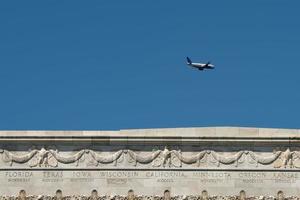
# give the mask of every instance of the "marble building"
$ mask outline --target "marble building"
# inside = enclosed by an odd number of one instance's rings
[[[112,131],[0,131],[0,199],[119,199],[194,199],[280,199],[298,199],[300,195],[300,130],[288,129],[248,128],[234,127],[205,127],[199,128],[140,129]]]

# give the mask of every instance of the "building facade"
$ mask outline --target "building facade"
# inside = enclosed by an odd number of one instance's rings
[[[300,130],[290,129],[244,128],[234,127],[209,127],[205,128],[138,129],[134,130],[106,131],[0,131],[0,199],[53,199],[57,198],[72,199],[124,199],[128,198],[151,199],[245,199],[249,198],[256,199],[297,199],[300,195]]]

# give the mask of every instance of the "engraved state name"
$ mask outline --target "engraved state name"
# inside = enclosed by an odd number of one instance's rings
[[[142,179],[153,179],[166,178],[176,180],[184,179],[197,180],[214,180],[231,181],[246,180],[250,180],[249,183],[253,180],[263,180],[279,182],[294,182],[300,179],[300,174],[296,172],[255,172],[251,171],[237,172],[225,172],[220,171],[216,172],[202,171],[129,171],[123,170],[113,171],[65,171],[60,171],[0,171],[0,177],[4,178],[3,180],[12,180],[16,181],[19,180],[34,181],[43,180],[51,182],[50,179],[61,180],[67,180],[71,179],[75,181],[80,181],[80,179],[96,179],[119,178]]]

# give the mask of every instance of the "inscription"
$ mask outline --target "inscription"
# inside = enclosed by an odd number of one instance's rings
[[[73,172],[72,174],[74,178],[91,178],[92,177],[91,172],[85,172],[82,171],[78,172]]]
[[[127,183],[127,179],[123,178],[111,178],[107,179],[107,184],[112,185],[123,185]]]
[[[84,171],[81,171],[77,172],[72,172],[72,178],[69,180],[72,182],[93,182],[94,180],[93,176],[92,178],[92,174],[93,173]]]
[[[168,177],[175,178],[185,178],[186,176],[184,172],[176,171],[164,172],[163,170],[162,172],[158,171],[154,172],[156,171],[152,172],[147,172],[146,175],[147,177],[152,178],[158,177],[161,178],[170,178]]]
[[[228,182],[232,178],[230,173],[224,172],[193,172],[193,176],[199,178],[201,183],[215,183],[213,184],[222,183],[220,184]]]
[[[44,172],[43,173],[43,177],[42,181],[45,182],[63,182],[63,173],[62,171],[58,172],[46,171]]]
[[[299,179],[299,175],[296,173],[288,173],[282,172],[280,173],[273,173],[273,178],[275,181],[275,183],[296,183],[297,179]]]
[[[100,177],[105,178],[121,178],[123,177],[128,178],[139,177],[139,172],[131,171],[110,171],[106,172],[100,172]]]
[[[231,174],[226,172],[193,172],[193,176],[201,178],[218,178],[231,179]]]
[[[174,182],[174,179],[158,179],[157,182],[168,183]]]
[[[99,171],[95,170],[87,171],[49,170],[44,170],[42,171],[0,171],[0,176],[3,186],[0,185],[0,190],[4,189],[4,184],[12,185],[19,188],[29,185],[33,187],[38,187],[44,183],[48,183],[48,186],[57,183],[63,183],[60,189],[64,189],[72,185],[77,188],[79,187],[80,191],[89,192],[91,191],[90,184],[84,184],[86,183],[90,183],[104,187],[114,186],[131,187],[135,185],[138,187],[142,186],[167,187],[187,187],[186,182],[193,186],[202,185],[201,188],[208,190],[214,190],[216,187],[221,188],[238,185],[241,189],[254,187],[255,188],[267,188],[271,185],[275,188],[292,188],[289,190],[295,190],[297,185],[300,181],[300,173],[296,172],[256,171],[145,171],[124,170],[114,171],[116,170]],[[196,193],[200,191],[194,190],[191,186],[191,190]]]
[[[6,177],[11,178],[31,178],[33,176],[33,172],[21,172],[13,171],[11,172],[7,172],[5,173]]]
[[[33,177],[33,173],[31,172],[21,172],[15,171],[13,172],[7,172],[5,173],[5,177],[6,177],[8,182],[22,182],[22,183],[26,182],[30,182],[32,177]]]
[[[92,178],[71,178],[70,181],[73,182],[92,182],[95,180]]]
[[[240,179],[242,183],[249,184],[262,183],[260,184],[264,183],[264,178],[265,180],[267,176],[266,173],[262,172],[242,172],[238,174],[238,178]]]

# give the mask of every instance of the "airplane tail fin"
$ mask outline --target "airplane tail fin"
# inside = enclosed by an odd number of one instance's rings
[[[188,65],[189,64],[193,63],[192,62],[190,58],[188,57],[186,57]]]

